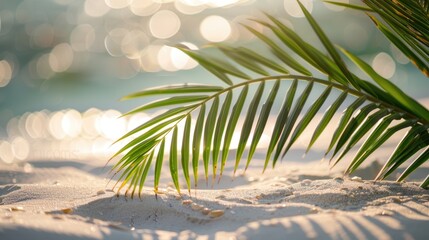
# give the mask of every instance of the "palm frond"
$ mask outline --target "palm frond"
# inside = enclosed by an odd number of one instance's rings
[[[243,124],[237,149],[236,157],[236,161],[234,169],[234,175],[237,170],[241,159],[251,131],[256,114],[258,108],[261,100],[265,85],[265,81],[262,81],[259,85],[255,95],[250,104]]]
[[[257,124],[255,128],[255,132],[251,143],[247,159],[246,168],[247,169],[254,154],[258,143],[266,126],[269,115],[274,102],[278,92],[280,85],[280,80],[277,80],[272,88],[269,96],[266,101],[263,105],[260,114]]]
[[[403,165],[416,154],[421,152],[397,180],[402,181],[412,172],[429,159],[427,147],[429,143],[429,111],[390,82],[377,74],[371,67],[358,57],[343,49],[335,47],[312,16],[301,6],[307,19],[329,55],[324,54],[274,17],[267,14],[269,21],[255,20],[274,33],[274,37],[269,37],[250,27],[246,26],[271,52],[273,56],[255,52],[250,49],[220,44],[209,46],[224,54],[224,58],[215,58],[206,53],[204,49],[197,51],[179,47],[224,83],[217,85],[188,84],[159,87],[145,90],[129,95],[125,99],[156,97],[161,98],[126,113],[130,114],[156,108],[175,107],[154,117],[123,136],[120,140],[132,138],[115,156],[123,154],[113,168],[117,172],[122,172],[119,179],[123,181],[119,190],[127,184],[132,196],[138,188],[140,194],[150,167],[155,157],[154,188],[157,193],[164,160],[168,154],[170,173],[175,187],[180,193],[179,170],[181,166],[188,191],[191,185],[191,174],[188,166],[192,165],[194,186],[197,187],[200,165],[202,161],[206,182],[209,178],[209,168],[211,163],[213,180],[219,175],[219,180],[228,161],[234,133],[239,136],[233,167],[235,173],[247,152],[245,170],[251,162],[263,132],[272,136],[266,152],[264,171],[271,161],[274,167],[280,157],[285,155],[308,127],[325,104],[330,103],[313,133],[307,148],[307,152],[322,134],[327,134],[326,127],[343,104],[345,109],[335,131],[331,135],[331,139],[326,154],[332,153],[333,165],[339,162],[358,144],[363,142],[346,170],[347,175],[352,172],[386,141],[403,129],[409,129],[376,177],[382,180]],[[375,84],[360,78],[351,72],[343,59],[343,53],[363,70]],[[302,61],[326,75],[326,79],[312,77],[312,71],[302,65]],[[272,129],[267,127],[269,115],[275,115],[275,123]],[[170,149],[166,155],[165,148],[167,136],[171,136]],[[283,102],[278,112],[273,109],[274,102]],[[280,89],[287,88],[286,96],[280,95]],[[314,94],[318,94],[313,104],[309,100]],[[323,90],[320,94],[313,90],[315,86]],[[426,179],[421,185],[426,188],[429,184]],[[183,130],[178,127],[179,123],[184,123]],[[289,54],[291,50],[299,59]],[[242,114],[245,121],[238,121]],[[336,99],[329,103],[334,94]],[[249,96],[251,90],[256,92]],[[305,87],[301,92],[299,87]]]
[[[366,7],[329,1],[327,2],[334,4],[339,5],[366,12],[380,31],[406,56],[410,59],[412,63],[418,67],[425,76],[429,77],[429,4],[429,0],[388,0],[384,1],[370,0],[363,0],[361,1],[368,6]]]
[[[298,83],[298,79],[294,79],[294,80],[289,89],[285,98],[282,106],[275,123],[268,149],[266,154],[266,158],[264,166],[264,172],[271,158],[271,156],[279,140],[281,134],[288,118],[288,117],[296,91]],[[273,166],[275,165],[275,161],[273,161]]]

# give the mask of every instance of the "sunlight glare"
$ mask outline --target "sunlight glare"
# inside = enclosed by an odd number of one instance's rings
[[[200,32],[203,37],[207,40],[211,42],[221,42],[226,40],[231,34],[231,27],[229,21],[224,18],[220,16],[214,15],[212,15],[207,17],[201,22],[200,27]]]
[[[19,160],[26,160],[30,152],[30,148],[29,144],[27,140],[21,137],[17,137],[13,139],[11,144],[13,153],[15,158]]]
[[[62,119],[61,124],[63,131],[66,135],[72,138],[76,137],[80,134],[82,126],[82,118],[81,114],[77,111],[73,109],[71,109],[66,112],[65,113]]]
[[[49,119],[47,114],[43,112],[36,112],[28,115],[26,119],[25,127],[28,134],[31,138],[40,139],[46,137],[47,135],[45,132],[47,128],[47,123]]]
[[[168,10],[161,10],[154,14],[151,18],[149,22],[149,26],[151,34],[155,37],[161,39],[167,39],[173,36],[179,31],[181,24],[180,18],[173,12]]]
[[[174,48],[169,46],[163,45],[158,53],[158,62],[160,66],[163,70],[172,72],[178,70],[178,68],[173,64],[171,56],[172,56],[172,52]]]
[[[97,119],[97,124],[96,126],[99,133],[106,138],[111,140],[115,140],[122,136],[125,133],[127,125],[125,118],[120,118],[121,114],[119,111],[110,109],[104,112],[101,117]]]
[[[102,112],[99,109],[95,108],[91,108],[89,109],[83,113],[82,118],[82,131],[81,133],[83,137],[92,139],[98,136],[97,130],[96,126],[97,118],[99,118]]]
[[[49,124],[49,131],[53,137],[59,140],[64,138],[66,135],[62,128],[62,120],[64,116],[64,113],[60,111],[55,113],[50,117]]]
[[[49,64],[51,68],[54,72],[63,72],[69,69],[73,62],[74,55],[72,47],[67,43],[61,43],[54,47],[49,55]]]
[[[180,50],[174,47],[171,51],[171,59],[172,63],[177,69],[181,69],[186,70],[191,69],[197,66],[198,64],[196,61],[191,58],[186,54]],[[198,50],[198,47],[191,43],[187,42],[182,42],[180,43],[188,47],[189,49],[194,50]]]
[[[12,75],[13,71],[11,64],[7,61],[5,60],[1,60],[0,63],[0,87],[4,87],[9,84],[10,80],[12,79]]]
[[[391,56],[384,52],[381,52],[375,56],[372,62],[372,66],[376,72],[382,76],[383,77],[388,79],[392,77],[394,74],[396,70],[396,65],[394,61]]]
[[[12,147],[10,143],[6,141],[0,141],[0,158],[3,162],[8,163],[12,163],[14,159],[14,157]]]

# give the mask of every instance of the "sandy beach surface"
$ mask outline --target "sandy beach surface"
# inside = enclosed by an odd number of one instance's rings
[[[227,173],[220,182],[212,187],[207,185],[202,181],[198,190],[192,190],[190,195],[185,191],[180,197],[172,187],[167,173],[163,178],[162,194],[155,196],[152,190],[150,179],[141,197],[129,198],[122,193],[118,196],[111,190],[113,185],[105,176],[110,167],[103,168],[104,160],[94,161],[57,161],[53,160],[45,161],[38,160],[14,165],[2,165],[0,172],[0,239],[264,239],[422,239],[426,239],[429,222],[429,191],[419,188],[417,182],[396,183],[391,181],[376,182],[355,177],[342,177],[339,171],[329,171],[328,164],[319,162],[301,163],[283,163],[278,167],[261,175],[261,167],[256,167],[232,180]],[[373,168],[380,167],[376,164],[371,164],[358,173],[364,179],[369,178]],[[415,175],[426,175],[428,168],[424,168]]]

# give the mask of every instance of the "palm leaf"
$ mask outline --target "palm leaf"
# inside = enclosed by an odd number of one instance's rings
[[[261,33],[250,27],[246,26],[245,26],[247,29],[260,39],[271,48],[271,50],[281,61],[295,70],[305,75],[311,75],[311,73],[304,67],[295,60],[295,59],[282,49],[273,41]]]
[[[420,186],[423,188],[428,189],[429,185],[429,174],[422,182]]]
[[[337,64],[341,71],[345,76],[349,83],[359,90],[360,88],[355,79],[346,66],[344,62],[337,51],[336,50],[334,46],[327,37],[315,20],[304,6],[298,1],[299,6],[300,5],[301,9],[312,27],[319,38],[336,64]]]
[[[254,97],[249,106],[249,108],[247,112],[241,133],[238,145],[236,156],[236,161],[234,169],[234,175],[237,170],[240,161],[244,150],[252,128],[256,113],[258,107],[264,90],[265,84],[263,81],[259,86]]]
[[[279,140],[274,157],[273,166],[276,162],[289,136],[295,123],[301,112],[310,94],[313,87],[314,82],[310,81],[307,85],[303,92],[302,92],[300,97],[298,98],[297,102],[289,115],[282,133]],[[286,153],[286,149],[283,153],[282,158]]]
[[[425,0],[388,0],[384,1],[370,0],[362,0],[368,7],[358,7],[348,4],[332,3],[358,10],[375,13],[377,15],[368,14],[380,31],[401,51],[409,58],[411,62],[417,66],[425,76],[429,77],[429,39],[429,18],[428,9],[429,1]]]
[[[329,1],[323,1],[325,2],[336,5],[343,7],[347,7],[352,9],[364,11],[369,12],[373,12],[375,11],[370,8],[363,6],[351,4],[341,2]]]
[[[233,136],[234,130],[235,129],[240,115],[248,93],[248,86],[246,85],[242,90],[239,97],[232,110],[231,116],[230,116],[224,138],[224,142],[222,150],[222,162],[220,174],[222,175],[226,161],[227,161],[228,155],[230,148],[231,141]]]
[[[428,76],[429,72],[429,67],[425,61],[420,58],[402,39],[388,30],[387,26],[386,26],[375,18],[370,16],[373,21],[379,30],[397,47],[404,55],[410,59],[412,63],[416,65],[424,74]]]
[[[379,108],[378,104],[374,103],[370,103],[359,110],[355,117],[351,118],[349,122],[347,124],[339,137],[338,141],[337,142],[333,153],[331,159],[335,156],[346,143],[354,133],[356,131],[360,128],[359,127],[364,120],[370,113],[371,112],[376,109]]]
[[[171,177],[176,188],[180,194],[179,171],[181,166],[188,190],[190,189],[191,175],[188,165],[192,164],[194,186],[197,186],[201,158],[207,182],[209,175],[209,166],[211,162],[213,180],[217,175],[219,163],[221,177],[230,154],[231,145],[237,144],[233,172],[237,171],[247,146],[250,140],[245,168],[250,166],[263,132],[271,136],[265,156],[264,171],[271,160],[273,167],[280,157],[286,154],[306,131],[323,105],[329,102],[329,96],[333,90],[341,92],[325,112],[312,134],[307,150],[324,134],[331,138],[326,154],[333,149],[332,157],[339,156],[333,165],[343,160],[352,149],[362,143],[346,170],[346,175],[354,171],[390,138],[404,129],[409,129],[379,173],[378,178],[383,179],[391,174],[410,159],[414,160],[397,180],[403,180],[429,159],[427,147],[429,143],[429,111],[388,80],[381,77],[365,62],[353,54],[333,44],[314,18],[300,5],[309,23],[328,54],[313,46],[287,26],[271,15],[267,14],[269,21],[255,20],[275,35],[269,36],[251,27],[246,27],[271,53],[262,53],[243,47],[234,47],[224,44],[211,45],[211,49],[223,54],[223,58],[210,56],[205,50],[179,48],[222,81],[219,87],[215,84],[207,85],[197,83],[163,86],[147,89],[128,95],[123,99],[148,98],[158,98],[131,111],[126,115],[158,108],[171,108],[132,130],[119,139],[128,141],[113,157],[121,156],[111,169],[120,174],[118,191],[128,184],[127,192],[133,196],[136,192],[140,194],[150,167],[154,163],[154,189],[157,194],[164,159],[166,136],[172,136],[168,159]],[[424,55],[427,50],[423,46],[428,37],[422,10],[427,14],[428,4],[409,3],[404,0],[397,0],[402,6],[395,6],[389,1],[376,2],[364,0],[368,7],[349,6],[359,10],[372,11],[386,20],[386,26],[377,21],[378,27],[411,58],[421,59],[417,64],[421,69],[428,65]],[[350,71],[337,48],[365,72],[370,79],[361,79]],[[334,131],[328,132],[326,127],[343,105],[345,109]],[[308,65],[326,76],[321,78],[312,77],[313,73],[291,55],[290,50]],[[409,20],[418,25],[407,31],[418,32],[419,36],[402,38]],[[286,94],[279,110],[273,111],[275,105],[283,85],[286,89]],[[392,23],[386,15],[390,10],[402,15]],[[274,116],[274,126],[270,133],[266,127],[269,123],[270,116]],[[238,121],[248,100],[249,104],[244,113],[244,122]],[[311,91],[315,85],[324,90],[320,93]],[[256,88],[256,92],[250,97],[248,93],[250,88]],[[310,95],[317,95],[313,104],[309,103]],[[428,187],[428,178],[422,182],[422,187]],[[234,135],[240,136],[237,143],[232,141]],[[305,84],[305,89],[301,92],[296,89]],[[178,150],[181,155],[181,165],[178,164]],[[294,70],[299,74],[290,74],[288,69]],[[178,143],[179,136],[182,140],[181,150]],[[420,11],[415,14],[404,9]],[[411,13],[409,19],[401,17]],[[177,127],[184,122],[183,130]],[[264,94],[269,94],[263,102]],[[234,92],[239,92],[236,99]],[[420,155],[414,158],[420,150]]]
[[[122,98],[122,100],[126,100],[143,97],[155,95],[176,94],[187,94],[197,92],[216,92],[220,91],[224,88],[222,87],[210,85],[194,84],[181,84],[177,85],[171,85],[167,87],[158,87],[146,89],[126,96]]]
[[[190,192],[190,184],[189,166],[190,156],[190,142],[191,126],[191,122],[192,120],[190,115],[187,115],[185,125],[183,132],[182,146],[181,153],[181,162],[183,170],[184,177],[186,181],[188,192]]]
[[[208,95],[195,95],[191,96],[176,96],[159,100],[154,101],[139,107],[128,112],[123,115],[129,115],[140,112],[146,111],[151,109],[175,105],[187,103],[191,103],[200,102],[208,98]]]
[[[162,140],[161,143],[160,147],[159,147],[156,161],[155,165],[154,178],[154,189],[155,193],[157,193],[160,179],[162,166],[163,164],[164,156],[165,140]]]
[[[264,172],[265,170],[271,157],[271,155],[275,148],[288,118],[288,115],[291,108],[294,97],[296,92],[298,80],[296,78],[291,85],[287,94],[284,100],[283,104],[279,113],[275,124],[274,127],[269,145],[266,156],[266,158],[264,166]]]
[[[351,150],[366,133],[370,131],[377,122],[384,117],[389,114],[388,110],[386,109],[380,109],[380,110],[371,115],[364,120],[363,121],[359,126],[360,127],[355,127],[356,130],[351,134],[349,135],[350,139],[347,144],[338,158],[336,162],[338,162]]]
[[[152,152],[145,164],[145,167],[141,175],[140,182],[138,183],[139,187],[139,198],[141,198],[141,194],[143,187],[145,183],[146,178],[150,169],[154,155],[154,152]],[[134,195],[134,191],[133,191],[132,195]]]
[[[301,120],[298,124],[293,133],[285,150],[286,153],[306,128],[311,121],[324,103],[327,99],[332,89],[332,86],[328,86],[315,102],[313,103],[311,107],[303,117]]]
[[[197,187],[198,177],[198,168],[200,156],[201,137],[202,137],[204,121],[205,113],[205,104],[203,104],[200,109],[200,111],[198,117],[196,121],[196,125],[194,129],[194,133],[192,145],[192,162],[194,178],[194,183],[195,187]]]
[[[278,80],[277,80],[270,93],[266,101],[263,105],[257,124],[255,128],[255,132],[250,146],[249,152],[245,169],[247,169],[249,165],[254,153],[255,153],[257,145],[261,137],[264,130],[272,107],[279,89],[280,85],[280,81]]]
[[[170,169],[171,177],[176,188],[179,194],[180,194],[180,189],[178,175],[178,166],[177,147],[177,131],[178,133],[177,127],[178,126],[174,127],[173,133],[171,141],[170,150],[170,154],[169,165]]]
[[[213,176],[213,180],[216,177],[218,161],[222,137],[225,130],[225,127],[230,107],[232,100],[232,91],[229,91],[226,97],[220,112],[217,125],[216,126],[214,137],[214,141],[212,154]]]
[[[345,90],[336,100],[326,111],[324,114],[322,119],[317,126],[314,132],[306,150],[306,152],[308,152],[312,146],[322,133],[324,131],[328,124],[331,120],[336,112],[347,97],[347,93]]]
[[[203,159],[205,174],[206,182],[208,179],[208,169],[210,157],[210,153],[212,149],[212,143],[214,130],[216,122],[216,118],[218,110],[219,102],[219,98],[215,97],[207,117],[207,120],[205,124],[204,135],[203,140],[204,144],[203,149]]]
[[[345,54],[358,66],[366,73],[380,86],[388,93],[393,96],[395,96],[398,101],[412,113],[428,121],[429,121],[429,110],[428,110],[415,100],[410,97],[404,93],[401,89],[386,79],[381,76],[373,69],[366,63],[351,53],[346,50],[342,49]]]
[[[349,166],[348,167],[345,172],[346,173],[350,174],[360,166],[364,160],[384,143],[397,132],[402,129],[407,128],[414,125],[415,123],[416,122],[409,121],[405,121],[397,125],[391,127],[382,133],[382,135],[378,137],[375,141],[371,142],[367,148],[363,149],[361,149],[365,152],[358,158],[353,159]]]
[[[396,114],[392,114],[381,119],[378,122],[372,130],[368,137],[367,138],[361,146],[352,160],[350,165],[354,165],[357,161],[358,163],[360,158],[366,158],[371,152],[369,152],[370,146],[377,142],[382,133],[386,132],[385,131],[389,126],[393,120],[399,120],[401,117],[401,115],[397,113]]]
[[[233,48],[221,45],[217,46],[224,54],[232,59],[239,64],[256,73],[262,75],[267,76],[271,75],[270,74],[255,62],[250,59],[242,54],[237,53]]]
[[[429,138],[427,131],[427,127],[420,125],[414,125],[408,132],[400,142],[388,160],[378,174],[376,178],[378,179],[382,179],[388,176],[404,162],[421,149],[428,146],[428,142]]]
[[[218,72],[223,74],[227,74],[238,77],[244,79],[249,79],[250,77],[229,63],[213,57],[211,57],[206,54],[202,54],[200,53],[198,54],[194,51],[182,48],[180,48],[180,49],[198,62],[202,66],[216,75],[218,75],[217,74],[213,72]],[[222,80],[229,85],[232,85],[232,81],[221,78],[221,80]]]
[[[409,165],[405,171],[401,174],[397,180],[398,181],[402,181],[410,174],[414,171],[425,162],[429,159],[429,149],[427,149],[419,155],[412,164]]]
[[[348,106],[342,115],[341,119],[333,135],[328,148],[327,149],[325,153],[325,157],[327,155],[330,150],[334,147],[347,125],[347,124],[355,111],[366,101],[366,96],[362,96],[358,98],[353,102],[353,103]]]
[[[250,49],[240,47],[235,49],[235,51],[236,51],[245,58],[255,60],[262,65],[263,65],[275,71],[280,73],[287,74],[289,73],[289,71],[279,64],[267,58],[262,55],[257,53]]]

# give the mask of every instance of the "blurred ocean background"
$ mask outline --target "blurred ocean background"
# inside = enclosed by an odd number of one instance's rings
[[[146,87],[184,82],[222,83],[204,70],[182,53],[170,46],[181,43],[191,48],[200,48],[212,42],[223,42],[250,47],[262,51],[265,47],[243,28],[240,23],[248,24],[257,28],[261,27],[248,19],[264,17],[263,12],[270,13],[292,27],[307,40],[320,46],[294,0],[54,0],[0,0],[0,161],[9,163],[35,159],[68,159],[98,157],[105,159],[116,149],[109,145],[127,131],[148,119],[150,115],[141,113],[129,118],[118,118],[120,114],[139,105],[142,101],[118,101],[123,96]],[[324,3],[318,0],[302,0],[330,37],[332,41],[354,52],[370,63],[380,74],[389,79],[414,98],[423,99],[429,96],[429,82],[404,56],[379,33],[365,14]],[[342,0],[338,2],[359,4],[359,1]]]

